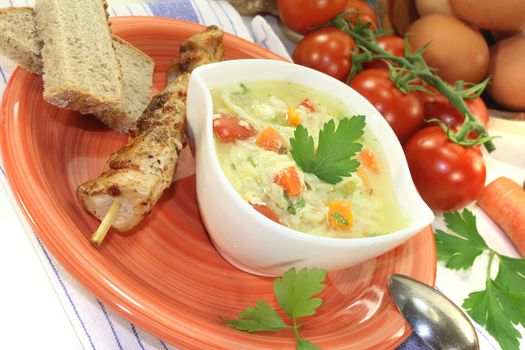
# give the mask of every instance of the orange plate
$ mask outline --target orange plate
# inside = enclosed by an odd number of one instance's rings
[[[195,178],[191,177],[178,181],[164,195],[148,218],[129,234],[111,233],[99,250],[92,248],[87,240],[99,222],[85,212],[75,197],[75,189],[81,183],[99,174],[108,155],[125,143],[126,137],[104,128],[95,118],[56,108],[42,101],[42,79],[17,68],[9,83],[2,104],[2,121],[1,142],[7,175],[19,203],[43,243],[68,271],[102,300],[132,322],[162,339],[186,349],[240,349],[295,348],[293,334],[288,330],[273,334],[248,334],[227,327],[219,314],[232,319],[245,307],[254,305],[259,298],[277,306],[273,293],[273,279],[254,276],[240,271],[224,261],[211,244],[200,219],[195,193]],[[316,316],[305,320],[301,333],[306,338],[326,349],[376,349],[393,348],[411,332],[391,301],[386,286],[388,276],[393,273],[402,273],[432,285],[435,279],[436,261],[435,248],[431,230],[427,229],[399,248],[354,268],[328,274],[326,290],[322,294],[325,301]],[[166,66],[176,56],[180,42],[203,28],[198,25],[169,19],[146,17],[112,18],[114,32],[156,59],[155,92],[162,90]],[[226,59],[258,57],[279,59],[276,55],[242,39],[227,34],[224,39]]]

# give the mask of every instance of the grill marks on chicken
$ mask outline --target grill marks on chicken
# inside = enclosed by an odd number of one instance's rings
[[[128,231],[137,225],[152,209],[165,189],[169,188],[173,180],[177,166],[178,157],[186,138],[185,128],[186,114],[186,92],[191,71],[198,66],[222,60],[223,51],[222,40],[223,32],[215,26],[210,26],[204,31],[193,36],[181,45],[179,59],[173,64],[168,76],[169,82],[162,94],[154,97],[138,121],[136,127],[130,130],[130,141],[120,150],[111,155],[100,176],[77,187],[77,196],[87,211],[103,222],[92,239],[93,245],[99,245],[110,226],[120,231]],[[107,216],[111,216],[110,220],[102,220]]]

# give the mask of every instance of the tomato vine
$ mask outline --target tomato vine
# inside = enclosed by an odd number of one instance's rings
[[[444,96],[465,118],[463,123],[457,131],[453,131],[443,123],[435,120],[445,131],[451,141],[462,146],[468,147],[483,144],[487,151],[491,152],[495,150],[495,146],[492,141],[494,137],[489,135],[484,125],[476,119],[465,103],[464,98],[477,98],[488,84],[488,79],[477,85],[469,85],[462,81],[458,81],[455,86],[451,86],[434,73],[424,60],[423,53],[428,45],[413,51],[409,47],[408,42],[405,38],[405,56],[400,58],[381,48],[376,40],[376,36],[385,34],[385,32],[370,29],[369,23],[361,23],[358,19],[357,23],[353,23],[344,17],[349,13],[341,13],[327,24],[338,28],[352,37],[356,44],[353,53],[352,66],[350,70],[349,80],[358,72],[362,70],[361,63],[379,59],[387,60],[390,68],[390,78],[399,89],[405,93],[412,90],[420,90],[432,94],[430,90],[420,83],[422,82],[432,87]],[[474,130],[478,136],[476,140],[466,137]]]

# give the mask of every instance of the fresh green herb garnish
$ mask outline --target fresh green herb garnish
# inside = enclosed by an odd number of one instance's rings
[[[249,90],[247,86],[243,83],[240,83],[240,86],[242,90],[242,93],[247,93]]]
[[[293,215],[296,215],[298,210],[304,208],[305,204],[305,200],[301,197],[298,198],[294,200],[289,198],[289,196],[285,193],[284,192],[284,197],[285,199],[288,203],[287,211]]]
[[[231,163],[231,168],[234,170],[236,170],[236,165],[233,163]]]
[[[253,167],[257,167],[257,165],[253,157],[252,156],[248,156],[247,159],[247,160]]]
[[[331,214],[334,219],[341,224],[345,225],[349,225],[349,222],[340,214],[336,212],[334,212]]]
[[[314,174],[321,180],[331,184],[335,184],[341,181],[343,177],[350,176],[352,172],[356,171],[360,164],[356,159],[351,159],[361,150],[362,146],[358,141],[364,133],[365,121],[365,117],[363,115],[340,119],[337,129],[333,119],[325,123],[319,134],[317,151],[314,151],[314,141],[312,136],[310,136],[307,129],[301,125],[297,126],[294,133],[294,138],[290,138],[291,150],[291,154],[298,165],[303,171]]]
[[[286,324],[278,314],[264,301],[260,300],[256,302],[256,306],[247,308],[239,314],[239,319],[226,321],[227,325],[236,329],[247,332],[268,331],[276,332],[286,328],[291,328],[297,340],[297,350],[321,350],[318,346],[309,341],[302,338],[299,333],[299,328],[302,326],[296,322],[298,318],[314,315],[317,309],[323,302],[321,298],[314,296],[324,290],[326,286],[323,282],[326,277],[326,271],[321,269],[313,268],[308,271],[305,267],[298,272],[293,268],[284,273],[282,277],[274,280],[274,292],[280,306],[291,319],[292,325]]]
[[[298,211],[299,210],[305,207],[305,201],[302,197],[294,201],[291,201],[288,207],[287,208],[288,212],[292,214],[292,215],[296,215]]]
[[[512,258],[499,254],[488,246],[477,230],[475,215],[466,209],[461,212],[450,212],[444,214],[445,222],[448,228],[457,235],[452,235],[440,230],[436,231],[435,236],[439,260],[445,261],[448,268],[455,269],[466,269],[472,267],[476,258],[484,253],[488,253],[489,259],[486,275],[486,286],[484,290],[470,293],[464,301],[462,306],[475,321],[486,328],[489,333],[496,339],[503,349],[516,350],[520,348],[521,333],[515,327],[519,324],[525,326],[525,272],[525,259]],[[493,261],[499,261],[499,270],[494,280],[491,275]]]

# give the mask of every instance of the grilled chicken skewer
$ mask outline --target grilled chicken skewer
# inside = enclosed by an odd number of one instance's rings
[[[211,26],[182,43],[179,57],[169,70],[167,86],[161,94],[154,97],[138,121],[136,127],[130,131],[131,138],[123,148],[111,155],[100,176],[84,183],[77,188],[77,196],[87,211],[103,222],[91,238],[92,245],[99,246],[111,226],[122,232],[132,229],[151,211],[165,189],[169,188],[173,180],[177,166],[178,156],[185,142],[186,92],[191,71],[198,66],[222,60],[223,50],[222,39],[223,33],[217,26]]]

